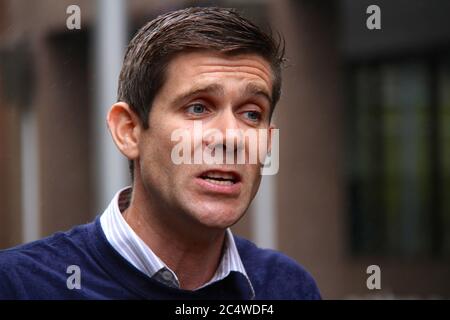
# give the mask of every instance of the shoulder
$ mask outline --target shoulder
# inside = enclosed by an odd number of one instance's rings
[[[66,232],[57,232],[50,236],[31,242],[7,249],[0,250],[0,266],[11,264],[13,262],[32,260],[34,261],[41,260],[47,256],[51,258],[60,255],[64,255],[64,251],[61,250],[70,247],[76,248],[84,244],[86,240],[85,235],[91,226],[91,224],[77,226]]]
[[[58,232],[48,237],[22,245],[0,251],[0,299],[15,299],[26,298],[31,291],[43,289],[43,285],[64,276],[68,265],[76,263],[83,251],[82,247],[85,242],[83,235],[86,231],[87,225],[82,225],[74,228],[66,232]]]
[[[315,281],[311,274],[301,265],[297,261],[278,251],[270,249],[263,249],[258,247],[253,243],[245,239],[235,236],[236,245],[247,273],[253,285],[260,288],[264,292],[270,293],[270,296],[262,298],[273,299],[321,299],[320,293]]]

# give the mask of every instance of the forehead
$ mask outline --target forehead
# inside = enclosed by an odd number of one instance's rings
[[[192,52],[179,54],[172,59],[168,66],[166,76],[166,84],[180,88],[180,86],[189,86],[199,82],[218,82],[233,79],[241,81],[245,83],[251,82],[256,83],[267,88],[271,92],[274,77],[270,63],[262,57],[256,54],[249,54],[227,55],[219,52],[209,51]]]

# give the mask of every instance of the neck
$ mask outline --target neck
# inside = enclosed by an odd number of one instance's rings
[[[152,201],[135,182],[130,205],[124,213],[125,220],[136,233],[169,268],[176,273],[181,288],[188,290],[196,289],[211,279],[216,271],[220,262],[225,235],[225,230],[212,229],[200,225],[164,208],[158,207],[158,201]]]

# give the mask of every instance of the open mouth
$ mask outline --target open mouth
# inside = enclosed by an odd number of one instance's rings
[[[204,173],[199,177],[202,179],[210,183],[223,186],[230,186],[235,184],[239,182],[240,181],[240,177],[237,173],[233,172],[211,171],[209,171]]]

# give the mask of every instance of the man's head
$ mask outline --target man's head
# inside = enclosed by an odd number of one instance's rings
[[[119,80],[118,103],[113,106],[108,117],[108,123],[115,141],[119,148],[133,164],[134,183],[141,183],[149,199],[160,204],[162,210],[187,213],[190,218],[211,226],[225,227],[237,221],[245,211],[256,193],[261,178],[258,164],[224,165],[187,164],[177,165],[171,161],[171,151],[175,145],[170,136],[175,129],[184,128],[192,132],[194,120],[201,120],[203,127],[218,129],[223,132],[227,129],[270,129],[270,121],[273,110],[280,96],[281,82],[281,67],[285,48],[278,42],[232,10],[219,8],[189,8],[160,16],[143,27],[131,41],[127,50]],[[233,186],[228,186],[226,181],[220,182],[208,178],[225,179],[232,176]],[[208,141],[201,141],[200,145],[193,145],[192,150],[208,147]]]
[[[118,93],[118,100],[128,103],[140,118],[144,128],[148,128],[148,117],[154,98],[164,83],[168,65],[175,55],[196,50],[209,50],[218,51],[228,55],[235,55],[241,53],[255,53],[263,57],[271,64],[273,75],[273,108],[280,98],[281,82],[281,64],[284,58],[284,46],[249,21],[243,18],[233,10],[221,8],[188,8],[162,15],[151,21],[141,28],[131,41],[128,47],[120,75]]]

